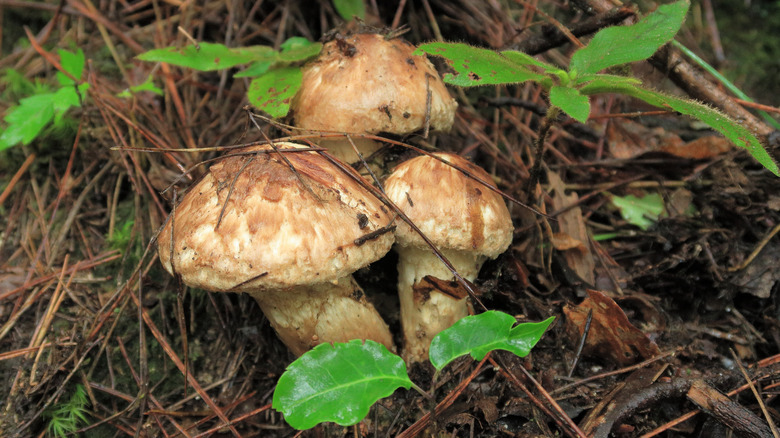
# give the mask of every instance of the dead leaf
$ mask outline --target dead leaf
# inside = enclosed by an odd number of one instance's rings
[[[631,324],[623,311],[611,298],[596,290],[588,290],[588,297],[578,306],[565,306],[563,310],[566,317],[567,329],[576,344],[582,336],[589,311],[593,312],[591,324],[583,354],[592,357],[598,357],[603,358],[620,366],[627,366],[653,357],[659,353],[657,345],[653,342],[641,331]]]
[[[679,136],[660,127],[653,128],[649,128],[639,123],[629,120],[615,120],[609,124],[606,133],[607,140],[612,157],[619,159],[628,159],[649,152],[658,150],[662,147],[684,147],[684,142]]]
[[[415,302],[424,302],[428,300],[431,292],[435,292],[442,293],[456,300],[462,299],[468,296],[468,293],[462,285],[456,280],[443,280],[433,276],[427,275],[413,285],[413,289]],[[473,290],[478,290],[470,282],[469,284]],[[464,279],[464,281],[469,281]]]
[[[671,143],[662,145],[659,150],[679,157],[693,159],[704,159],[716,157],[732,149],[732,145],[730,141],[723,137],[715,136],[705,136],[685,144]]]
[[[589,238],[580,207],[574,207],[556,216],[558,232],[553,235],[552,243],[557,250],[561,251],[567,264],[579,277],[590,285],[594,285],[595,277],[594,273],[595,267],[595,261],[590,249]],[[553,190],[552,198],[553,208],[556,212],[577,202],[579,198],[576,193],[566,195],[563,182],[556,172],[548,171],[548,179]]]

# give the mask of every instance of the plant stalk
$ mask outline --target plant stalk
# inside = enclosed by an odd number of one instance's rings
[[[534,164],[530,172],[530,176],[525,188],[526,196],[526,201],[530,203],[533,190],[539,179],[544,151],[545,142],[551,128],[560,113],[560,108],[551,105],[548,110],[540,128],[535,144],[535,155]]]

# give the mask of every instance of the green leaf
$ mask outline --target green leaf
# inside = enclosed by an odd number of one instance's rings
[[[436,335],[431,343],[429,353],[430,360],[436,369],[440,370],[453,360],[468,353],[476,360],[481,360],[489,352],[496,349],[507,350],[521,357],[526,356],[555,318],[553,316],[539,323],[523,323],[513,327],[517,321],[512,316],[502,312],[494,311],[488,311],[481,314],[463,318],[452,326]]]
[[[632,195],[624,197],[613,195],[610,196],[610,200],[619,210],[623,219],[643,230],[647,230],[651,226],[656,223],[661,215],[666,215],[666,211],[664,201],[660,194],[656,193],[652,193],[639,198]]]
[[[301,85],[302,79],[302,73],[300,67],[287,67],[279,69],[272,70],[252,81],[247,92],[249,102],[256,107],[266,112],[274,118],[283,117],[288,113],[292,97],[296,94]]]
[[[272,404],[273,408],[283,413],[288,424],[299,430],[311,428],[322,422],[331,421],[343,426],[353,425],[362,420],[376,401],[393,393],[399,387],[409,389],[412,383],[407,374],[406,367],[402,359],[388,351],[386,347],[374,341],[353,340],[347,343],[321,344],[304,354],[291,364],[280,378],[275,389]]]
[[[545,63],[536,59],[532,56],[523,52],[511,50],[507,50],[499,53],[504,57],[518,65],[530,65],[538,67],[549,73],[566,72],[559,68]]]
[[[146,92],[151,92],[161,97],[164,94],[162,90],[154,84],[152,77],[148,76],[146,80],[143,83],[136,86],[133,86],[117,94],[118,97],[127,98],[131,97],[133,93]]]
[[[0,135],[0,151],[11,147],[19,143],[29,144],[54,117],[54,108],[51,103],[54,93],[48,93],[32,96],[27,98],[21,99],[20,105],[8,111],[4,119],[8,123],[8,127]]]
[[[759,139],[749,130],[715,109],[694,101],[670,96],[631,84],[606,84],[594,81],[580,88],[581,93],[587,95],[606,93],[619,93],[635,97],[660,108],[669,109],[697,118],[722,134],[736,145],[747,149],[754,158],[766,168],[780,177],[778,166],[767,152]]]
[[[534,81],[541,82],[548,78],[529,69],[526,64],[522,64],[512,60],[492,50],[474,47],[461,43],[455,43],[433,42],[424,44],[418,47],[414,54],[426,53],[433,56],[439,56],[445,58],[450,66],[455,70],[455,74],[449,74],[444,75],[444,81],[451,84],[465,87],[495,84],[515,84],[527,81]]]
[[[281,51],[279,54],[279,61],[288,63],[305,60],[318,55],[322,47],[322,43],[309,41],[308,39],[301,37],[292,37],[281,44]]]
[[[549,99],[551,104],[558,107],[574,119],[582,123],[586,123],[590,113],[590,105],[589,98],[581,94],[575,88],[560,86],[553,86],[550,91]]]
[[[243,71],[239,72],[234,75],[235,78],[250,77],[254,77],[259,76],[267,72],[274,63],[273,61],[256,61]]]
[[[353,17],[357,17],[361,20],[365,20],[365,5],[363,0],[333,0],[333,4],[338,14],[346,21],[352,20]]]
[[[229,48],[221,44],[201,42],[198,47],[190,45],[183,47],[170,47],[152,50],[137,56],[139,60],[154,62],[164,62],[179,66],[187,67],[201,71],[210,71],[223,69],[260,60],[276,59],[276,53],[271,47],[263,46],[254,46],[238,48]]]
[[[80,81],[85,63],[85,56],[82,50],[79,49],[75,54],[64,50],[59,50],[58,53],[60,57],[60,63],[64,70],[65,70],[78,80]],[[59,83],[64,86],[72,85],[75,82],[61,72],[57,72],[56,76]]]
[[[616,26],[603,29],[597,33],[586,47],[575,52],[571,59],[569,70],[578,74],[595,73],[609,67],[647,59],[663,45],[672,40],[681,27],[690,4],[688,0],[682,0],[675,3],[660,6],[637,23],[630,26]]]
[[[79,95],[74,86],[67,86],[62,88],[61,88],[51,95],[51,99],[50,102],[55,114],[54,122],[59,123],[67,111],[73,106],[80,107]],[[89,86],[87,82],[78,87],[80,93],[85,93]]]
[[[640,80],[630,76],[622,76],[606,74],[587,74],[578,76],[574,82],[575,85],[581,86],[585,84],[597,84],[604,87],[615,86],[625,84],[641,84]]]

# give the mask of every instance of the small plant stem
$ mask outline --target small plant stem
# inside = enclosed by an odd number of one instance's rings
[[[412,381],[411,387],[419,393],[424,397],[430,401],[434,400],[433,396],[414,383]]]
[[[525,189],[526,195],[526,201],[530,202],[533,190],[539,179],[544,150],[545,141],[553,124],[560,113],[560,109],[555,106],[550,106],[545,117],[542,122],[535,144],[535,151],[534,164],[530,172],[530,176]]]

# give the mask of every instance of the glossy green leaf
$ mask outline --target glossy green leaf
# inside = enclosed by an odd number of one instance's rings
[[[521,357],[526,356],[539,340],[555,317],[551,317],[544,321],[536,323],[522,323],[515,326],[516,320],[512,316],[502,312],[494,311],[488,311],[481,314],[463,318],[451,327],[439,333],[431,342],[429,353],[430,360],[436,369],[440,370],[453,360],[468,353],[476,360],[481,360],[488,352],[498,349],[509,351]]]
[[[263,75],[258,77],[252,81],[247,92],[247,96],[250,103],[259,109],[264,111],[275,118],[283,117],[288,113],[291,101],[294,96],[300,88],[302,80],[302,73],[300,67],[287,67],[273,70],[272,70]]]
[[[583,86],[580,90],[581,94],[589,95],[603,93],[619,93],[635,97],[660,108],[669,109],[697,118],[722,134],[737,146],[746,148],[755,159],[774,174],[780,177],[780,172],[777,164],[768,153],[759,139],[749,130],[716,109],[694,101],[671,96],[631,84],[606,84],[594,81]]]
[[[222,44],[201,42],[199,48],[193,45],[188,45],[184,47],[170,47],[152,50],[137,56],[139,60],[154,62],[163,62],[179,66],[186,67],[201,71],[210,71],[223,69],[260,60],[275,60],[277,55],[272,48],[265,46],[254,46],[238,48],[228,48]]]
[[[352,20],[354,16],[364,21],[365,17],[365,5],[363,0],[333,0],[333,4],[338,14],[346,21]]]
[[[590,104],[588,96],[581,95],[575,88],[560,86],[553,86],[550,91],[550,103],[558,107],[574,119],[582,123],[586,122],[590,113]]]
[[[309,41],[308,39],[301,37],[292,37],[281,44],[281,50],[279,54],[279,61],[289,63],[306,60],[319,54],[322,47],[322,43]]]
[[[666,214],[665,204],[661,195],[657,193],[651,193],[640,198],[632,195],[623,197],[612,195],[610,198],[611,203],[618,208],[624,220],[638,227],[643,230],[646,230],[658,221],[659,217]]]
[[[273,408],[283,413],[288,424],[299,430],[311,428],[322,422],[331,421],[343,426],[355,424],[367,415],[371,406],[379,399],[390,395],[399,387],[409,389],[412,383],[408,377],[406,367],[402,359],[388,351],[386,347],[374,341],[353,340],[347,343],[321,344],[304,354],[291,364],[280,378],[275,389],[272,404]]]
[[[85,56],[82,50],[79,48],[75,54],[65,50],[57,50],[60,57],[60,63],[64,70],[65,70],[78,80],[80,80],[82,75],[85,64]],[[57,72],[57,79],[60,84],[64,86],[72,85],[74,81],[61,72]]]
[[[646,59],[652,55],[662,46],[673,39],[683,23],[690,4],[688,0],[681,0],[675,3],[659,6],[657,10],[647,15],[636,24],[629,26],[616,26],[603,29],[596,34],[587,46],[575,52],[571,59],[569,70],[578,74],[596,73],[606,68]]]
[[[416,54],[426,53],[430,55],[443,57],[456,73],[449,73],[444,75],[444,81],[451,84],[465,87],[495,84],[515,84],[530,81],[543,82],[547,77],[530,69],[526,59],[522,60],[523,64],[510,59],[492,50],[474,47],[461,43],[455,43],[433,42],[424,44],[417,48]]]

